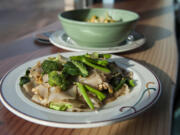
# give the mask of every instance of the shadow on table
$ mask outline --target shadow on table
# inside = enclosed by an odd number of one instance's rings
[[[130,134],[135,131],[138,132],[133,134],[137,134],[141,132],[142,132],[139,126],[137,126],[138,128],[136,129],[136,125],[140,125],[144,127],[141,128],[146,128],[148,132],[149,131],[152,130],[156,130],[156,127],[160,126],[158,124],[163,122],[155,122],[154,124],[152,120],[156,120],[157,121],[161,119],[162,121],[162,118],[165,119],[165,116],[169,116],[169,114],[168,115],[164,113],[170,113],[167,111],[169,110],[170,102],[171,93],[172,87],[173,81],[172,80],[167,73],[166,73],[160,69],[144,61],[139,61],[135,60],[138,62],[154,72],[157,76],[159,79],[161,83],[161,87],[162,91],[161,95],[158,101],[152,107],[136,117],[132,119],[131,118],[127,124],[125,121],[125,125],[121,126],[123,128],[118,128],[115,134],[113,135],[118,135],[124,133]],[[132,127],[137,130],[131,131],[127,130]],[[164,120],[164,125],[168,122],[166,121],[165,121]],[[150,127],[145,127],[145,125],[147,125]],[[159,116],[164,116],[160,118],[159,117]],[[170,119],[168,118],[166,118],[166,120]],[[164,129],[165,128],[161,129],[164,130]],[[167,100],[168,99],[170,100]],[[169,124],[166,124],[167,125]],[[168,132],[168,129],[167,130]],[[129,132],[131,133],[128,133]]]
[[[173,4],[165,7],[157,8],[154,9],[154,8],[151,10],[149,10],[142,12],[139,13],[141,21],[142,20],[144,20],[159,16],[170,13],[173,13],[175,11],[176,7],[177,6]]]
[[[146,43],[142,46],[141,47],[131,51],[125,52],[124,54],[134,53],[141,52],[153,47],[157,41],[164,39],[168,37],[172,34],[172,32],[165,28],[156,26],[148,25],[143,25],[141,24],[136,26],[136,31],[144,35],[146,39]]]

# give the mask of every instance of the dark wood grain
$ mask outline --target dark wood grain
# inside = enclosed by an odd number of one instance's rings
[[[131,10],[137,12],[142,16],[138,23],[136,30],[144,34],[147,39],[147,41],[144,46],[135,50],[129,52],[117,54],[125,57],[133,59],[137,61],[150,68],[159,78],[162,84],[162,95],[157,103],[152,107],[145,112],[136,117],[132,119],[121,122],[111,125],[97,128],[77,129],[71,129],[55,128],[38,125],[24,120],[16,116],[10,112],[4,107],[0,111],[0,134],[5,135],[11,135],[18,134],[16,135],[27,134],[27,135],[34,134],[38,135],[45,134],[50,135],[55,135],[59,134],[64,135],[117,135],[121,134],[124,135],[170,135],[171,129],[172,110],[173,96],[176,84],[177,71],[178,67],[177,66],[178,60],[177,45],[175,37],[174,22],[174,16],[172,0],[126,0],[115,4],[114,8],[119,8]],[[19,64],[31,59],[42,56],[54,53],[66,51],[55,47],[51,45],[46,45],[38,44],[34,42],[33,33],[25,36],[11,44],[0,46],[0,78],[10,69],[15,65]],[[58,21],[50,26],[43,29],[44,30],[52,30],[61,27]],[[101,4],[97,4],[96,7],[101,7]]]

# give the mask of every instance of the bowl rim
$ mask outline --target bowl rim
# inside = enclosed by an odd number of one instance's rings
[[[62,21],[64,21],[68,23],[80,24],[81,25],[97,26],[112,26],[116,25],[123,24],[136,21],[139,20],[140,17],[138,13],[128,10],[123,9],[109,8],[88,8],[84,9],[76,9],[65,11],[61,13],[58,14],[58,18]],[[78,11],[89,10],[116,10],[128,12],[133,14],[136,15],[136,18],[128,21],[119,22],[107,23],[93,23],[89,22],[81,21],[70,19],[68,19],[62,16],[64,14],[70,12],[76,11],[80,10]]]

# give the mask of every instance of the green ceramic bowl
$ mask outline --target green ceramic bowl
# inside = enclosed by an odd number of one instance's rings
[[[117,9],[94,8],[93,8],[89,9],[83,9],[68,11],[66,11],[58,15],[59,18],[66,34],[70,37],[78,44],[85,47],[107,47],[116,46],[121,42],[126,39],[128,35],[135,27],[135,25],[138,19],[139,19],[139,15],[136,13],[130,11]],[[116,22],[112,23],[93,23],[87,22],[85,21],[91,18],[91,17],[95,15],[99,17],[105,17],[106,13],[114,19],[112,20],[116,20]],[[123,21],[118,21],[121,20]]]

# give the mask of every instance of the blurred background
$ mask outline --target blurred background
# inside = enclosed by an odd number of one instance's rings
[[[65,10],[69,10],[75,8],[87,8],[85,7],[90,6],[94,3],[98,3],[102,2],[104,3],[104,7],[108,7],[111,8],[112,3],[116,0],[0,0],[0,38],[1,44],[7,43],[12,41],[22,36],[39,29],[58,20],[57,15],[59,13]],[[118,1],[122,1],[124,0],[120,0]]]
[[[64,0],[0,0],[0,40],[2,44],[5,43],[10,42],[30,32],[32,32],[53,22],[58,19],[57,18],[58,13],[63,11],[64,9]]]

